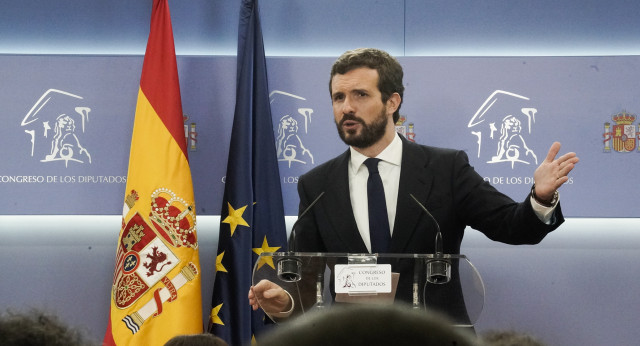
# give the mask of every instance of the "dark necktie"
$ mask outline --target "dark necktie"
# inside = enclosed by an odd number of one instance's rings
[[[371,253],[384,253],[388,252],[389,247],[391,240],[389,225],[389,221],[387,212],[383,184],[378,169],[378,163],[381,159],[372,158],[368,158],[364,163],[367,167],[369,171],[369,175],[367,183],[368,204],[370,236],[371,240]]]

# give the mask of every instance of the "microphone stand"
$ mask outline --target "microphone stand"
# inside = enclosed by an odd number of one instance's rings
[[[443,284],[448,283],[451,279],[451,266],[450,261],[446,260],[443,253],[442,236],[439,225],[436,220],[423,204],[412,194],[409,194],[413,199],[430,218],[436,226],[437,232],[435,239],[435,254],[433,260],[427,260],[426,276],[427,282],[434,284]]]
[[[299,221],[308,213],[324,194],[326,192],[322,191],[300,215],[292,227],[291,235],[288,246],[289,250],[285,256],[277,262],[277,274],[280,279],[285,282],[297,282],[301,280],[301,270],[302,264],[300,259],[294,255],[297,247],[296,236],[296,227]]]

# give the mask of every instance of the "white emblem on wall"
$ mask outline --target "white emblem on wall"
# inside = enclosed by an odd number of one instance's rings
[[[91,163],[91,154],[82,144],[81,138],[85,131],[85,126],[89,119],[90,108],[82,105],[79,101],[82,97],[65,91],[54,89],[49,89],[37,100],[23,119],[21,124],[30,141],[31,147],[31,156],[38,158],[41,162],[64,161],[66,166],[71,161],[82,163]]]
[[[308,133],[309,124],[311,123],[311,117],[313,113],[313,109],[300,107],[294,112],[274,116],[279,118],[278,130],[276,140],[277,157],[279,161],[283,161],[288,162],[289,168],[294,162],[303,164],[314,163],[313,155],[309,149],[304,146],[302,138]],[[306,100],[305,98],[286,92],[276,90],[270,93],[270,101],[272,104],[276,96],[281,96],[301,100]],[[302,129],[300,124],[302,122]]]
[[[535,122],[536,108],[529,107],[529,98],[518,94],[500,90],[496,90],[489,96],[476,112],[469,122],[467,127],[472,129],[471,134],[477,137],[478,158],[485,157],[488,163],[510,163],[512,168],[516,163],[529,164],[538,164],[536,153],[526,144],[532,133],[532,126]]]

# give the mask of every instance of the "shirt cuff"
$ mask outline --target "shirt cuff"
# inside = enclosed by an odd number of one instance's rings
[[[278,318],[284,318],[289,317],[292,313],[295,307],[295,302],[294,300],[288,291],[284,290],[287,295],[288,295],[291,302],[291,307],[288,311],[282,312],[270,313],[271,317]]]
[[[554,212],[559,201],[559,197],[557,202],[553,205],[549,207],[543,205],[536,201],[532,195],[530,198],[532,207],[537,217],[544,223],[551,226]]]

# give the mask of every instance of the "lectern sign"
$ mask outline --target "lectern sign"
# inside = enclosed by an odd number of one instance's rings
[[[335,289],[336,293],[389,293],[392,291],[391,268],[391,264],[381,264],[377,265],[363,264],[353,264],[351,265],[336,265],[334,270],[335,276]]]

